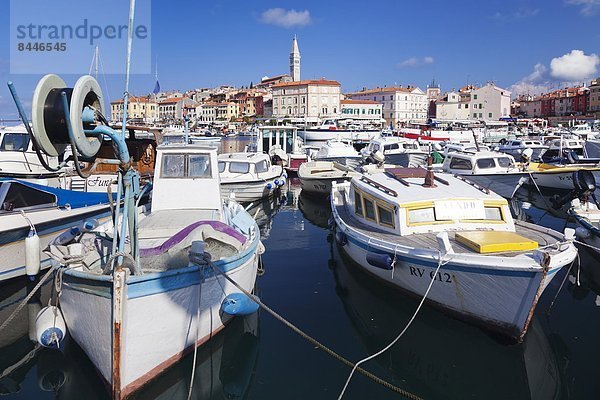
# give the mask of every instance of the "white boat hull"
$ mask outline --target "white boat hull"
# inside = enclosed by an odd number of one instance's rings
[[[234,195],[236,202],[250,202],[262,199],[273,195],[274,192],[279,186],[275,184],[273,180],[268,181],[247,182],[233,183],[227,183],[221,182],[221,194],[224,199],[228,199]],[[271,182],[271,187],[266,186]]]
[[[221,275],[214,276],[210,267],[205,267],[205,278],[196,266],[164,272],[128,277],[124,290],[124,296],[120,372],[121,398],[126,397],[182,358],[191,349],[207,341],[224,327],[231,317],[220,311],[221,303],[226,296],[239,290]],[[112,276],[101,276],[75,271],[67,271],[64,275],[64,281],[61,297],[61,308],[71,335],[85,352],[108,384],[112,384],[113,378],[112,358],[113,354],[112,340],[113,334],[112,315],[113,305],[111,300]],[[247,291],[253,291],[258,264],[257,243],[253,243],[248,250],[229,264],[224,266],[216,265],[227,270],[227,275]]]
[[[527,182],[527,184],[533,186],[537,185],[539,187],[564,190],[570,190],[574,189],[572,178],[573,171],[564,172],[558,171],[556,172],[548,172],[540,173],[532,172],[531,177]],[[600,182],[600,171],[592,171],[596,182]],[[531,178],[535,181],[535,185],[532,181]]]
[[[299,136],[304,139],[305,142],[325,142],[331,140],[338,140],[363,142],[367,142],[376,137],[380,136],[380,131],[359,131],[337,130],[324,130],[310,130],[298,131]]]

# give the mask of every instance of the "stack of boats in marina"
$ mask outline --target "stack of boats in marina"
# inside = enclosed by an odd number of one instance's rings
[[[560,269],[574,260],[577,250],[572,242],[573,230],[565,230],[565,234],[512,219],[506,200],[491,191],[455,176],[418,168],[390,168],[373,174],[355,176],[348,182],[333,184],[331,199],[336,241],[351,258],[364,270],[404,291],[419,297],[426,296],[429,303],[459,317],[521,341],[525,335],[538,299],[548,284]],[[428,291],[431,281],[434,286]]]
[[[103,137],[110,138],[118,160],[118,192],[124,200],[115,202],[106,222],[90,216],[79,229],[69,229],[50,242],[44,253],[54,260],[54,268],[60,268],[56,290],[60,292],[60,304],[56,303],[41,311],[55,315],[53,319],[46,319],[40,344],[55,348],[65,335],[62,317],[73,339],[79,344],[110,387],[114,398],[126,397],[180,359],[185,353],[210,339],[236,315],[243,315],[255,312],[259,305],[244,294],[253,291],[260,256],[264,249],[257,224],[243,207],[231,199],[222,200],[216,147],[208,144],[168,144],[157,147],[151,208],[140,215],[137,206],[144,192],[140,184],[140,173],[134,169],[124,135],[107,126],[102,115],[99,86],[91,76],[71,90],[62,81],[43,79],[53,97],[62,96],[64,102],[52,102],[53,107],[47,107],[49,92],[39,97],[32,106],[42,117],[34,121],[30,135],[45,155],[62,156],[68,143],[74,155],[95,159]],[[16,94],[15,99],[23,121],[28,126],[27,120]],[[50,120],[59,121],[50,129],[45,122]],[[61,84],[48,87],[48,82]]]

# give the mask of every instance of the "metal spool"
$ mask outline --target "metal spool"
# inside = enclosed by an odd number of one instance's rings
[[[93,158],[101,147],[101,138],[94,136],[86,136],[83,129],[93,129],[93,126],[85,126],[81,119],[83,110],[89,105],[103,114],[103,96],[99,85],[93,77],[88,75],[83,76],[78,80],[73,88],[68,88],[63,80],[58,75],[50,74],[43,77],[39,82],[35,90],[32,103],[32,121],[33,133],[43,152],[50,156],[57,156],[64,153],[65,149],[70,142],[61,93],[65,92],[69,106],[70,121],[73,131],[75,146],[82,157]]]

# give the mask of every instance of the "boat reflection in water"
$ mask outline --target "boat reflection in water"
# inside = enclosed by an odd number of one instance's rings
[[[313,196],[303,191],[299,194],[298,205],[305,218],[315,225],[322,228],[328,228],[330,219],[332,214],[328,199],[323,197]]]
[[[229,325],[204,346],[198,348],[197,359],[194,376],[192,398],[204,400],[215,399],[243,399],[251,384],[257,358],[259,341],[258,314],[233,319]],[[63,352],[49,349],[41,349],[35,362],[37,366],[37,380],[40,390],[54,393],[52,397],[63,400],[96,399],[108,399],[109,395],[92,364],[74,341],[68,341]],[[150,384],[134,394],[130,399],[167,399],[172,400],[187,399],[191,378],[193,353],[183,359]],[[36,393],[37,398],[43,397],[41,393]]]
[[[50,294],[51,284],[46,284],[19,312],[8,326],[0,332],[0,395],[15,394],[21,392],[26,375],[35,364],[40,352],[40,347],[36,346],[35,317],[42,308],[42,304],[47,304]],[[0,288],[0,322],[3,323],[16,309],[29,293],[25,279],[18,278],[6,282]],[[37,282],[28,284],[33,287]]]
[[[555,399],[561,397],[561,378],[554,354],[539,321],[534,317],[528,334],[521,345],[505,345],[489,333],[472,326],[450,318],[431,308],[424,307],[405,334],[389,351],[376,358],[377,368],[367,363],[366,368],[379,374],[386,380],[424,398],[462,399],[466,398],[489,399]],[[404,327],[417,307],[416,301],[369,277],[349,258],[340,254],[338,247],[332,239],[332,256],[330,263],[336,282],[336,290],[353,325],[365,346],[365,356],[375,353],[391,342]]]

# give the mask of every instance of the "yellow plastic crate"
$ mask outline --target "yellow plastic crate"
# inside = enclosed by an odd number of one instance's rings
[[[470,231],[468,232],[457,232],[455,235],[455,240],[480,253],[508,252],[511,251],[526,251],[538,249],[538,243],[532,240],[513,232],[495,231]]]

